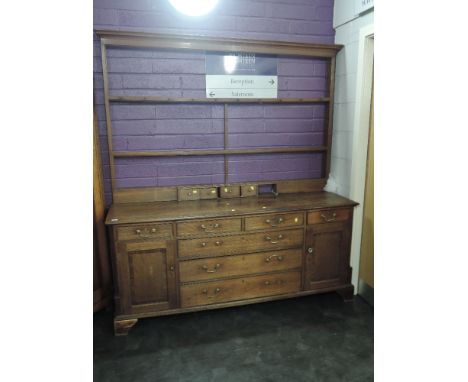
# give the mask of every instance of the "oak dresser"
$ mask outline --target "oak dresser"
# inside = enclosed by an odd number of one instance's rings
[[[139,318],[226,307],[332,291],[340,293],[346,301],[353,297],[349,262],[351,231],[354,202],[333,193],[321,192],[261,195],[232,198],[221,198],[191,201],[114,204],[109,211],[106,222],[110,227],[113,249],[112,263],[114,268],[116,313],[114,323],[115,335],[125,335]],[[213,186],[208,192],[215,191],[213,195],[219,191]],[[199,194],[201,189],[192,189],[192,193]],[[256,190],[256,185],[245,185]],[[230,187],[220,187],[228,191]]]

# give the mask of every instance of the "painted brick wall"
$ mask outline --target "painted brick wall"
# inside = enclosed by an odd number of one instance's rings
[[[198,18],[188,18],[173,10],[166,0],[94,0],[94,28],[99,29],[130,30],[163,33],[175,33],[301,42],[334,43],[334,31],[332,27],[333,0],[271,0],[265,1],[221,0],[211,15]],[[223,107],[219,105],[143,105],[113,104],[111,109],[114,134],[113,144],[115,150],[134,150],[198,148],[223,148]],[[204,97],[204,54],[180,52],[125,49],[108,49],[108,60],[110,91],[112,95],[160,95],[184,97]],[[324,106],[280,105],[255,106],[233,105],[228,108],[229,124],[229,148],[293,145],[320,145],[323,141],[323,129],[326,110]],[[197,158],[158,158],[120,159],[116,161],[116,177],[118,187],[156,186],[206,183],[222,183],[224,179],[223,157]],[[229,157],[230,182],[269,179],[295,179],[307,177],[320,177],[322,159],[320,154],[272,155]],[[326,65],[323,61],[281,57],[278,62],[279,97],[313,97],[326,95]],[[106,202],[111,202],[101,63],[99,41],[94,35],[94,91],[97,108],[103,156]]]

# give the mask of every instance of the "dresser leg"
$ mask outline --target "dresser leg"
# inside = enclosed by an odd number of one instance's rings
[[[114,332],[115,336],[126,336],[131,328],[138,322],[138,319],[130,319],[126,320],[114,320]]]
[[[343,298],[344,302],[349,302],[353,301],[354,293],[354,287],[352,284],[341,289],[338,289],[336,292]]]

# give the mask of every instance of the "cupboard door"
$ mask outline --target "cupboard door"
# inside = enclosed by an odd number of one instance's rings
[[[121,314],[133,314],[159,311],[177,307],[177,300],[175,254],[175,241],[162,241],[152,241],[120,243],[118,248],[117,265],[119,269],[119,283]]]
[[[308,226],[306,236],[306,249],[304,290],[308,290],[331,287],[344,284],[349,283],[349,261],[350,239],[350,229],[347,223],[331,223],[329,224],[320,224]]]

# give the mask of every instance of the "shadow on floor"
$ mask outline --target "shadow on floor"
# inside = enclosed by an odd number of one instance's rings
[[[130,331],[128,337],[113,337],[112,312],[104,311],[94,315],[94,382],[163,382],[256,381],[360,382],[373,381],[373,309],[358,296],[350,303],[344,303],[336,293],[325,294],[239,307],[153,318],[141,319]]]

